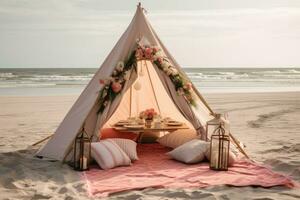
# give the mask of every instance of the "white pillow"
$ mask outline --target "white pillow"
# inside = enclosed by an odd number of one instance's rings
[[[132,161],[137,160],[138,160],[137,152],[136,147],[137,147],[137,143],[133,141],[128,139],[116,138],[111,138],[106,140],[111,140],[115,142],[128,156]]]
[[[105,170],[119,166],[126,166],[131,165],[131,161],[129,157],[127,155],[114,141],[110,140],[104,140],[99,142],[95,142],[91,144],[91,155],[96,161],[101,168]]]
[[[228,164],[229,168],[231,166],[233,166],[233,165],[237,159],[237,157],[230,149],[229,154]],[[209,149],[205,152],[205,156],[210,162],[210,148],[208,148]]]
[[[168,134],[162,137],[157,140],[161,145],[173,148],[175,148],[189,141],[194,139],[199,138],[199,137],[194,129],[185,129],[183,130],[178,130]]]
[[[169,155],[174,159],[185,163],[190,164],[201,162],[205,157],[205,153],[209,147],[209,142],[203,141],[198,139],[194,139],[178,147],[170,152],[166,153]]]

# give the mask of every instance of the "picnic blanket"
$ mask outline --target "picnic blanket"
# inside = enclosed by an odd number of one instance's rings
[[[108,170],[103,170],[96,166],[92,166],[90,170],[83,173],[83,177],[87,182],[89,196],[97,196],[104,197],[116,192],[143,189],[151,187],[154,188],[201,188],[209,186],[223,185],[240,186],[254,186],[269,187],[283,185],[281,186],[293,187],[294,185],[293,181],[288,177],[274,172],[269,168],[248,160],[240,160],[235,163],[233,167],[230,167],[228,171],[216,171],[210,170],[208,162],[190,165],[184,164],[177,161],[173,160],[165,153],[171,150],[156,143],[154,144],[138,144],[137,148],[138,152],[139,160],[134,162],[131,166],[119,167]]]

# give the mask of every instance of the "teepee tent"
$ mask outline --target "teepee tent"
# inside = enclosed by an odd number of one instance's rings
[[[205,128],[206,122],[214,118],[213,113],[201,95],[191,83],[189,79],[162,43],[147,19],[140,3],[130,24],[125,32],[121,37],[106,59],[65,117],[50,140],[37,152],[37,156],[57,160],[63,161],[71,159],[74,140],[83,126],[88,134],[92,137],[94,141],[98,140],[101,128],[109,125],[121,119],[136,115],[144,109],[152,107],[162,115],[171,117],[186,122],[189,126],[194,128],[201,137],[201,139],[206,140]],[[99,80],[110,80],[118,67],[122,69],[122,84],[118,84],[120,91],[113,95],[113,98],[106,98],[111,90],[107,84],[99,84]],[[154,50],[158,52],[150,59],[141,58],[137,59],[139,50],[149,49],[151,47],[152,55]],[[186,82],[188,85],[182,87]]]

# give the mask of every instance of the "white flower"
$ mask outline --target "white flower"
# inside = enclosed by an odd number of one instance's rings
[[[104,84],[107,85],[109,85],[110,84],[112,80],[111,81],[111,77],[109,78],[104,80]]]
[[[102,97],[105,98],[103,97],[107,96],[107,90],[103,90]]]
[[[116,76],[118,72],[116,71],[118,70],[114,70],[113,72],[113,76]]]
[[[124,62],[120,61],[119,61],[116,68],[115,68],[118,72],[122,72],[124,68]]]
[[[172,70],[172,74],[173,76],[178,75],[178,72],[176,68],[172,67],[171,70]]]
[[[159,49],[155,54],[156,56],[163,57],[163,55],[161,49]]]
[[[139,44],[140,40],[140,38],[137,38],[136,41],[137,44]]]
[[[108,105],[108,101],[104,101],[106,102],[103,102],[103,106],[106,107]]]
[[[126,70],[124,77],[124,80],[127,81],[129,80],[129,74]]]
[[[162,69],[164,70],[163,71],[166,73],[169,71],[169,68],[167,67]]]
[[[169,68],[166,72],[166,73],[169,77],[172,73],[172,69]]]
[[[169,63],[165,61],[163,61],[161,67],[162,65],[163,70],[170,68],[169,67]]]
[[[107,85],[114,81],[114,79],[111,75],[109,78],[104,81],[106,81],[106,85]]]

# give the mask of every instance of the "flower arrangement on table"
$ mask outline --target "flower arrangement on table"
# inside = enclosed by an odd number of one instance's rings
[[[158,117],[158,113],[152,108],[151,109],[147,109],[141,112],[140,111],[139,118],[142,119],[149,120],[153,120],[157,115]]]
[[[158,46],[142,45],[138,41],[135,49],[131,53],[128,60],[126,62],[120,61],[117,65],[113,71],[112,75],[107,79],[103,80],[99,80],[100,84],[104,85],[103,89],[99,92],[99,103],[100,107],[98,112],[102,112],[108,104],[108,103],[113,101],[114,99],[122,90],[126,81],[129,80],[129,71],[134,67],[136,67],[137,60],[150,60],[154,64],[168,76],[174,85],[177,94],[183,96],[187,101],[190,105],[196,106],[196,105],[192,91],[192,84],[181,75],[178,71],[163,54],[161,49]]]
[[[139,117],[140,119],[144,119],[145,121],[145,126],[149,128],[151,127],[152,123],[154,118],[158,116],[158,113],[152,108],[148,109],[147,109],[141,112],[140,111]]]

